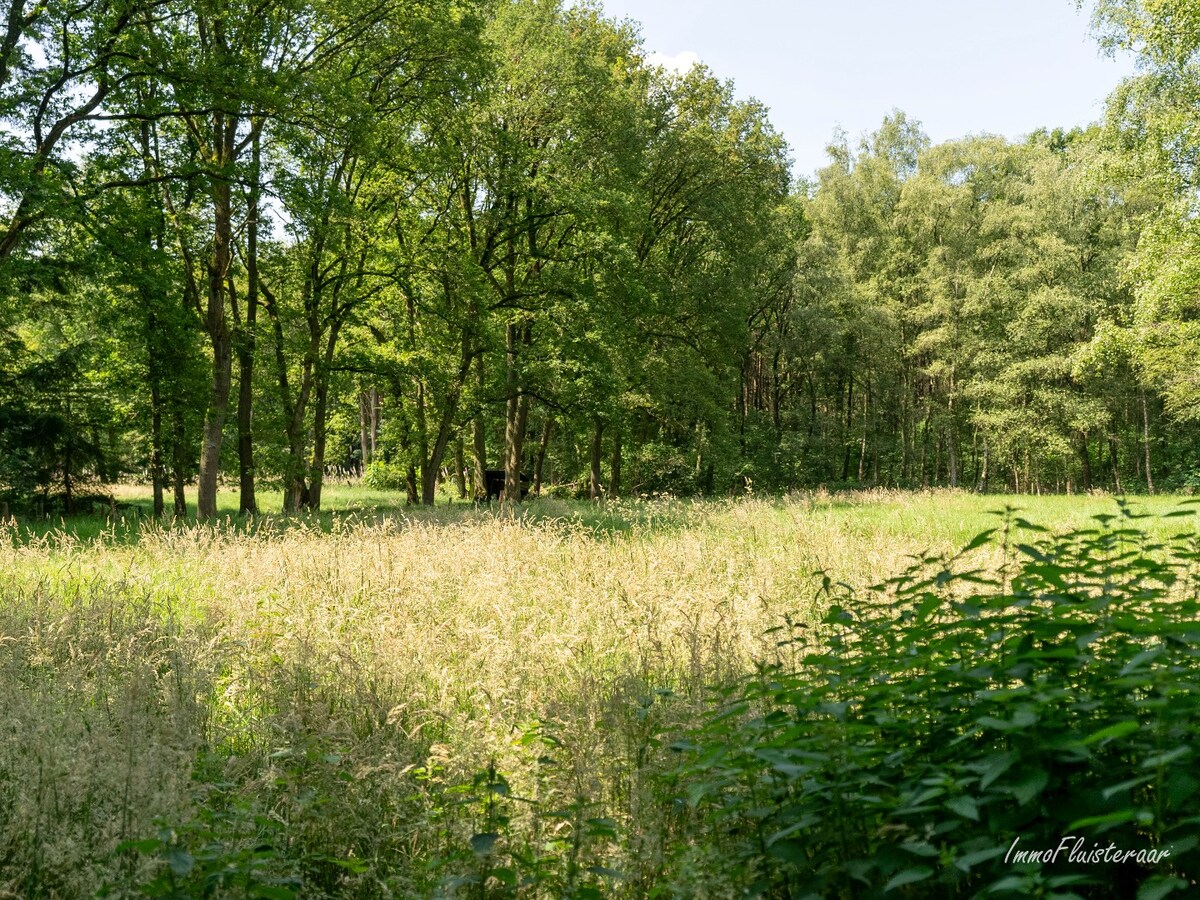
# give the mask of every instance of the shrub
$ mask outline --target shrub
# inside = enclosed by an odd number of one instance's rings
[[[1153,543],[1123,506],[1120,517],[1100,516],[1097,526],[1011,548],[1008,528],[983,533],[954,558],[927,558],[862,597],[825,579],[828,613],[820,623],[793,623],[781,633],[778,657],[723,695],[720,706],[679,749],[689,752],[678,786],[694,811],[689,844],[720,847],[723,873],[752,896],[951,896],[1156,897],[1191,889],[1200,874],[1200,818],[1194,812],[1200,781],[1194,770],[1200,664],[1199,556],[1194,536]],[[1170,851],[1159,863],[1103,860],[1108,849]],[[999,569],[971,565],[998,538],[1004,553]],[[1056,849],[1070,836],[1054,862],[1019,862],[1018,851]]]

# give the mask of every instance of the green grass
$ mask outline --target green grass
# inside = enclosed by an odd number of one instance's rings
[[[714,685],[735,683],[776,651],[772,630],[787,616],[813,622],[825,613],[820,572],[859,591],[907,567],[917,554],[952,552],[999,520],[993,513],[1011,504],[1033,522],[1061,531],[1119,511],[1111,497],[978,497],[963,493],[881,493],[724,501],[531,502],[513,509],[456,503],[407,509],[393,496],[340,485],[326,494],[332,509],[318,517],[265,515],[247,524],[233,515],[210,524],[90,519],[0,527],[0,695],[7,700],[0,759],[0,896],[85,897],[106,886],[116,895],[192,896],[211,885],[217,896],[435,896],[457,887],[460,896],[698,896],[714,871],[677,856],[683,828],[667,777],[680,761],[669,745],[708,705]],[[1158,536],[1190,527],[1188,519],[1141,519]],[[1177,508],[1183,498],[1140,498],[1132,506],[1157,513]],[[124,488],[121,500],[146,503],[147,493]],[[982,548],[983,564],[998,564],[999,550]]]

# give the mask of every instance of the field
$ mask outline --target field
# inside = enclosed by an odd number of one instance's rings
[[[388,509],[386,497],[340,488],[332,512],[312,521],[265,516],[249,524],[163,526],[92,521],[0,527],[0,825],[0,897],[163,896],[704,896],[737,895],[709,850],[677,843],[695,806],[678,801],[679,741],[712,703],[713,693],[780,655],[775,629],[787,618],[816,623],[828,602],[819,572],[860,590],[906,568],[916,554],[952,554],[1015,505],[1019,516],[1057,531],[1086,527],[1094,514],[1119,511],[1106,497],[982,498],[962,493],[838,495],[718,502],[630,501],[593,505],[538,501],[511,512],[453,504],[429,510]],[[1143,519],[1147,532],[1164,537],[1191,527],[1186,519]],[[1180,507],[1181,497],[1133,501],[1133,508],[1158,514]],[[984,547],[985,564],[999,564],[1000,549]],[[1014,526],[1014,541],[1035,536]]]

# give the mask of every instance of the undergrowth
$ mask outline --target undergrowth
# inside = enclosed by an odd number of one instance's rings
[[[0,897],[457,897],[461,898],[1156,897],[1194,893],[1200,870],[1200,777],[1194,775],[1200,642],[1200,552],[1194,538],[1121,508],[1090,526],[1053,534],[1011,516],[957,553],[929,553],[874,588],[854,568],[855,542],[834,546],[804,509],[754,502],[663,532],[496,520],[451,525],[354,523],[334,528],[225,534],[209,529],[147,532],[133,545],[62,540],[8,546],[0,612],[0,680],[6,716],[0,727]],[[839,565],[827,577],[810,578],[813,557]],[[1073,838],[1053,863],[1028,857]],[[1102,858],[1108,847],[1136,855],[1117,864]]]
[[[928,557],[863,595],[826,579],[827,612],[818,621],[792,622],[780,632],[779,654],[748,680],[726,688],[712,714],[676,747],[689,755],[675,782],[696,816],[680,842],[718,850],[706,858],[722,881],[748,895],[780,897],[1156,897],[1194,893],[1200,873],[1200,781],[1195,774],[1200,682],[1200,616],[1197,542],[1192,534],[1163,542],[1150,540],[1124,506],[1117,517],[1102,515],[1095,526],[1010,547],[1007,526],[982,534],[956,557]],[[1006,551],[998,571],[973,565],[973,552],[997,540]],[[1051,863],[1020,854],[1060,848]]]

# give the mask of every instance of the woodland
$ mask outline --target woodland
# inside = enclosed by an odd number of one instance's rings
[[[1200,484],[1200,5],[1194,0],[1098,0],[1091,9],[1097,45],[1138,59],[1095,125],[935,143],[899,109],[862,138],[836,134],[814,179],[799,177],[766,108],[702,65],[680,74],[651,64],[637,27],[584,0],[0,0],[0,898],[603,900],[1188,897],[1199,891],[1200,549],[1192,490]]]
[[[836,134],[816,180],[797,179],[765,108],[701,65],[682,75],[648,65],[635,23],[610,21],[597,4],[498,0],[246,0],[8,0],[0,49],[0,496],[8,510],[72,511],[90,503],[96,485],[130,479],[153,485],[153,512],[182,514],[194,484],[201,518],[215,515],[217,484],[237,482],[241,512],[257,513],[262,485],[282,489],[284,511],[318,510],[330,474],[358,475],[417,504],[483,494],[487,470],[504,470],[508,501],[521,487],[568,496],[724,495],[828,487],[961,487],[988,493],[1186,490],[1197,483],[1197,187],[1200,16],[1188,4],[1103,1],[1094,14],[1099,41],[1138,53],[1139,71],[1111,97],[1105,122],[1083,129],[1046,128],[1017,141],[982,134],[935,145],[899,110],[860,140]]]

